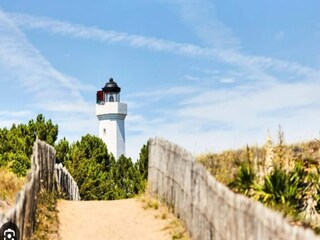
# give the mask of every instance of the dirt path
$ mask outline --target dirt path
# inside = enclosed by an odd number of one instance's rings
[[[133,240],[158,240],[173,239],[167,231],[163,230],[166,226],[167,222],[158,218],[155,218],[156,210],[143,210],[141,202],[135,199],[125,199],[127,200],[105,201],[68,201],[62,200],[58,202],[59,219],[60,223],[59,229],[61,238],[63,240],[77,240],[82,239],[87,240],[91,239],[108,240],[124,240],[128,239]]]

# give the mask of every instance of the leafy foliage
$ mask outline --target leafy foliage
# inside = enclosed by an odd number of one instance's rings
[[[13,172],[19,176],[25,176],[27,172],[31,165],[30,158],[32,152],[32,148],[33,144],[37,137],[41,140],[43,140],[53,145],[57,138],[58,132],[58,126],[53,124],[51,120],[46,121],[44,116],[40,113],[35,120],[30,120],[28,124],[13,124],[11,128],[9,129],[6,128],[0,129],[0,167],[4,167],[9,166]]]
[[[265,205],[275,210],[279,211],[290,219],[294,223],[299,222],[304,225],[312,227],[316,232],[320,232],[319,221],[310,222],[311,217],[306,217],[310,212],[306,213],[307,206],[311,207],[319,220],[320,204],[320,141],[316,139],[312,141],[304,143],[288,145],[284,144],[284,134],[280,126],[278,133],[278,144],[269,149],[269,154],[272,153],[274,157],[271,164],[271,168],[267,167],[266,161],[268,154],[266,148],[260,147],[251,148],[247,147],[241,150],[230,150],[217,154],[201,155],[197,160],[203,164],[218,180],[227,185],[234,191],[245,195],[261,202]]]
[[[138,170],[142,178],[142,179],[147,180],[148,174],[148,157],[149,141],[147,144],[143,145],[143,146],[140,152],[139,157],[140,157],[136,163],[136,167]]]
[[[145,189],[147,185],[148,175],[148,156],[149,142],[146,143],[148,144],[144,144],[140,151],[139,158],[136,163],[135,166],[139,174],[138,174],[140,177],[140,184],[139,188],[141,189]]]
[[[69,156],[69,152],[70,148],[69,143],[66,139],[65,137],[59,141],[58,144],[55,145],[56,153],[56,162],[59,163],[65,163]]]
[[[254,186],[255,174],[255,173],[252,167],[249,163],[243,162],[245,163],[242,163],[235,178],[228,186],[235,190],[235,191],[243,194],[247,196],[249,196]]]
[[[122,156],[117,160],[109,153],[106,146],[100,138],[87,134],[73,144],[69,143],[66,138],[63,138],[56,144],[58,132],[58,126],[52,123],[50,119],[46,121],[43,115],[39,114],[35,120],[31,120],[26,124],[13,124],[10,129],[4,128],[0,130],[0,166],[9,169],[18,176],[26,176],[27,171],[31,165],[30,158],[34,141],[38,138],[45,141],[50,144],[55,146],[56,152],[56,161],[65,165],[78,184],[82,199],[88,200],[109,199],[119,199],[132,197],[145,189],[148,171],[148,144],[144,145],[141,150],[139,158],[135,164],[130,158]]]
[[[41,190],[39,193],[38,198],[36,213],[35,231],[33,233],[30,240],[57,240],[61,239],[59,236],[59,223],[57,205],[57,195],[53,192],[49,192],[45,190]]]
[[[197,157],[197,161],[204,165],[211,173],[217,180],[226,185],[231,184],[236,176],[237,176],[239,167],[241,166],[244,161],[248,162],[248,153],[247,149],[235,150],[227,150],[219,154],[217,153],[213,153],[201,155]],[[256,148],[255,151],[257,155],[264,157],[264,152],[260,149]]]
[[[144,191],[147,172],[147,149],[146,145],[142,148],[139,159],[135,165],[130,158],[127,158],[123,155],[116,161],[113,156],[108,154],[107,147],[100,138],[87,134],[78,141],[71,145],[64,139],[59,142],[56,148],[57,152],[57,159],[61,162],[65,163],[66,167],[74,178],[78,185],[82,199],[87,200],[108,200],[128,198],[132,197],[140,192]]]
[[[257,193],[258,199],[262,201],[262,202],[270,205],[273,206],[280,203],[282,204],[286,203],[287,199],[287,187],[289,187],[288,182],[289,184],[289,177],[286,173],[286,172],[281,169],[277,168],[275,168],[273,172],[269,175],[267,175],[264,179],[264,183],[260,186],[257,189]],[[291,190],[288,192],[292,192],[292,190],[296,193],[296,189],[297,188]]]

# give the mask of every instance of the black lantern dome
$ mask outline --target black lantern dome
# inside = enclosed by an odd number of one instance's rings
[[[114,82],[113,78],[110,78],[108,83],[106,83],[104,88],[101,89],[106,93],[118,93],[122,90],[121,89],[117,84],[118,83]]]

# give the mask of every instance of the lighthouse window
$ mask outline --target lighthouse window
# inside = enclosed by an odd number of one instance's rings
[[[103,129],[103,134],[106,135],[106,129]]]
[[[114,97],[112,96],[109,97],[109,102],[114,102]]]

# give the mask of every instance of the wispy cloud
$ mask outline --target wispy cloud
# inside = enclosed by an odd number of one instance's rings
[[[169,0],[168,3],[173,4],[178,6],[179,12],[182,20],[186,25],[190,27],[193,32],[200,38],[205,45],[213,47],[219,49],[238,49],[240,46],[240,40],[234,35],[233,30],[226,25],[216,17],[216,9],[214,4],[212,1],[204,0]]]
[[[215,5],[213,1],[205,0],[162,0],[172,5],[178,6],[179,14],[182,21],[193,30],[194,34],[200,38],[207,46],[213,47],[215,56],[216,58],[225,63],[241,68],[241,71],[245,73],[246,79],[250,80],[261,81],[275,82],[277,81],[276,77],[280,71],[283,79],[283,73],[298,75],[301,78],[311,78],[315,79],[320,77],[320,73],[319,69],[316,69],[296,63],[268,57],[264,56],[250,55],[244,52],[241,45],[241,40],[234,34],[232,29],[221,21],[219,20]],[[283,39],[285,35],[284,31],[280,31],[274,36],[278,39]]]
[[[151,119],[134,111],[128,117],[128,124],[135,132],[134,138],[128,139],[128,145],[135,154],[148,137],[159,134],[183,145],[193,151],[204,151],[202,146],[211,147],[208,142],[214,143],[217,148],[235,147],[261,138],[268,127],[284,123],[286,129],[295,129],[298,125],[303,124],[307,126],[306,132],[310,133],[313,129],[310,125],[320,118],[319,110],[320,106],[316,105],[319,89],[319,70],[296,63],[267,57],[247,54],[241,50],[240,42],[234,35],[231,29],[215,18],[204,29],[199,28],[206,20],[210,11],[205,11],[204,15],[199,14],[207,5],[200,6],[196,5],[196,1],[186,1],[187,6],[183,6],[184,1],[175,1],[175,5],[181,3],[184,21],[189,24],[200,36],[205,37],[207,32],[213,31],[208,36],[213,38],[202,41],[209,47],[185,43],[180,43],[163,39],[101,29],[96,27],[90,27],[52,19],[15,13],[1,14],[0,45],[0,64],[11,72],[17,72],[12,79],[16,79],[35,95],[35,99],[43,99],[44,89],[50,89],[50,101],[37,104],[37,108],[64,113],[71,111],[74,116],[70,117],[59,115],[64,128],[95,129],[93,108],[81,97],[81,91],[88,88],[76,79],[61,73],[52,66],[27,40],[25,36],[19,29],[35,29],[74,38],[100,42],[108,44],[121,43],[131,47],[147,49],[157,52],[165,52],[190,56],[197,56],[206,59],[214,59],[240,70],[235,74],[214,69],[206,69],[206,74],[211,75],[222,83],[236,83],[227,85],[231,88],[216,89],[201,84],[194,86],[192,81],[197,81],[200,77],[190,74],[185,74],[185,79],[192,80],[183,87],[175,86],[150,92],[136,93],[125,97],[138,107],[143,105],[137,99],[160,99],[170,95],[174,96],[177,104],[157,106],[167,113],[160,117],[155,115]],[[277,73],[287,76],[295,75],[298,80],[294,83],[289,83],[280,79]],[[290,116],[279,116],[275,110],[290,109]],[[56,92],[60,101],[53,101]],[[299,136],[303,131],[295,131],[295,136]],[[75,100],[74,104],[69,102],[70,96]],[[239,83],[242,78],[247,79],[243,83]],[[74,123],[76,118],[80,118],[76,125]],[[215,9],[211,4],[208,9]],[[209,1],[199,1],[207,4]],[[81,86],[76,89],[72,86]],[[228,45],[223,45],[224,40]],[[203,19],[195,19],[199,16]]]
[[[30,106],[30,110],[26,110],[15,112],[10,112],[4,111],[2,116],[7,120],[13,117],[20,117],[31,112],[51,112],[50,115],[59,118],[63,121],[62,116],[67,112],[74,117],[74,121],[83,119],[87,119],[91,117],[92,111],[82,96],[82,91],[94,90],[92,86],[83,84],[78,80],[70,76],[65,75],[54,68],[32,44],[28,40],[25,35],[5,13],[0,10],[0,73],[3,77],[0,81],[5,81],[9,84],[17,86],[20,91],[28,94],[25,104]],[[72,131],[73,126],[66,131]]]
[[[185,79],[187,80],[196,82],[201,80],[201,78],[189,75],[185,75],[184,78]]]
[[[229,84],[234,83],[237,81],[233,78],[230,77],[226,77],[219,80],[221,81],[219,82]]]
[[[223,89],[221,90],[210,90],[194,98],[190,98],[184,102],[183,106],[179,112],[183,117],[203,119],[209,121],[222,121],[242,128],[249,125],[251,126],[255,125],[264,126],[259,119],[262,114],[264,119],[266,118],[273,119],[273,111],[277,109],[294,108],[299,108],[303,106],[312,106],[315,108],[319,107],[317,103],[318,93],[320,89],[320,85],[315,83],[311,84],[297,83],[299,84],[281,84],[271,85],[267,88],[264,89],[251,91],[238,89],[230,90]],[[202,114],[207,112],[211,114]],[[276,115],[274,119],[278,119]]]
[[[284,83],[282,84],[272,84],[261,89],[239,88],[235,88],[231,90],[225,89],[208,89],[196,95],[189,95],[179,98],[180,105],[174,107],[166,105],[165,113],[161,114],[162,119],[156,121],[140,116],[133,122],[129,123],[132,129],[138,129],[135,140],[140,139],[142,144],[149,136],[160,135],[178,143],[190,150],[196,153],[202,152],[208,150],[217,150],[242,147],[247,143],[252,144],[263,144],[268,128],[275,136],[279,123],[285,130],[286,138],[289,142],[309,139],[318,136],[319,127],[317,127],[317,122],[320,117],[320,105],[317,100],[320,89],[320,85],[316,83]]]
[[[5,127],[10,128],[14,122],[15,124],[22,122],[25,117],[29,118],[35,115],[34,114],[32,111],[23,111],[25,110],[19,111],[14,111],[10,110],[12,111],[0,111],[0,127]]]
[[[33,115],[33,112],[31,111],[0,111],[0,118],[15,117],[22,117],[29,116]]]
[[[1,36],[0,61],[3,70],[6,72],[9,79],[11,75],[11,80],[19,81],[21,87],[31,93],[33,93],[36,99],[44,101],[55,98],[59,98],[62,94],[66,94],[62,97],[74,98],[72,99],[81,100],[81,95],[79,91],[92,88],[83,84],[76,79],[63,74],[55,69],[41,54],[36,48],[31,45],[24,34],[7,18],[5,13],[0,12],[0,32]]]
[[[174,87],[169,87],[155,90],[151,91],[147,91],[130,94],[127,96],[128,98],[137,97],[150,97],[157,98],[159,97],[163,98],[168,96],[169,95],[175,95],[175,96],[179,95],[183,95],[193,93],[199,91],[199,89],[195,88],[192,86],[172,86]]]
[[[235,49],[231,48],[224,49],[215,47],[213,48],[200,46],[192,44],[175,42],[157,38],[131,34],[120,32],[104,30],[96,27],[90,27],[52,19],[43,17],[37,17],[24,14],[14,13],[9,13],[10,18],[14,23],[23,28],[32,29],[38,29],[75,38],[85,39],[109,43],[124,43],[137,48],[146,48],[155,51],[163,51],[192,56],[213,57],[225,63],[249,68],[255,68],[260,70],[269,69],[277,71],[283,71],[292,72],[296,74],[319,74],[319,71],[313,69],[299,64],[262,56],[257,56],[241,53]]]
[[[197,66],[192,69],[207,75],[200,77],[195,74],[186,74],[184,78],[188,80],[211,80],[211,82],[229,83],[228,88],[216,88],[197,84],[196,88],[199,94],[182,96],[178,99],[179,105],[166,110],[168,115],[164,115],[171,120],[160,122],[157,126],[162,130],[160,134],[173,140],[196,152],[214,148],[218,150],[233,147],[240,147],[246,143],[254,144],[263,142],[268,127],[275,132],[279,124],[284,127],[289,140],[305,139],[315,136],[316,122],[320,117],[320,106],[317,100],[320,87],[319,81],[320,77],[320,70],[293,62],[263,56],[251,55],[243,52],[240,41],[233,33],[231,29],[216,18],[213,3],[205,0],[196,1],[192,0],[165,1],[180,6],[180,15],[182,19],[208,47],[194,46],[193,50],[201,48],[195,52],[204,57],[211,57],[236,68],[237,72],[227,70],[205,69]],[[149,134],[156,133],[153,127],[146,119],[143,123],[145,132]],[[283,38],[285,33],[279,32],[278,37]]]

